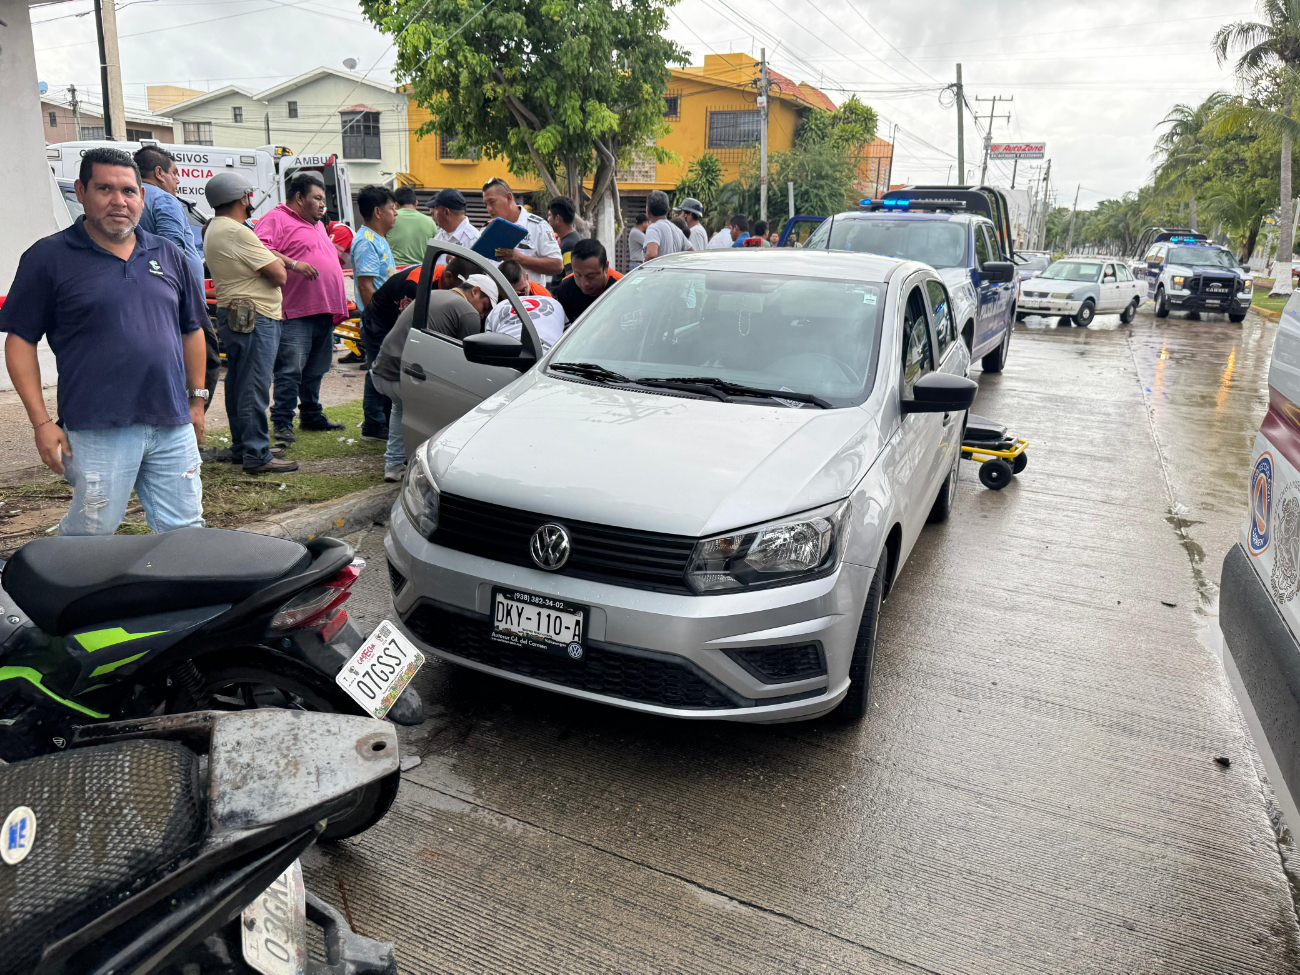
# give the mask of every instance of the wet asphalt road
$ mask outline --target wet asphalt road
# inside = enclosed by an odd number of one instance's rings
[[[1006,373],[983,376],[976,411],[1002,419],[1031,441],[1028,469],[1000,494],[984,489],[966,462],[953,519],[925,530],[882,613],[871,715],[854,728],[824,722],[763,728],[660,720],[550,695],[431,661],[416,680],[430,715],[423,728],[403,730],[404,754],[420,755],[386,821],[360,838],[305,857],[309,886],[347,910],[358,931],[398,942],[402,972],[945,972],[1288,972],[1300,965],[1300,930],[1282,859],[1291,852],[1269,823],[1270,797],[1213,649],[1218,567],[1244,516],[1250,445],[1266,404],[1266,369],[1275,326],[1251,316],[1244,325],[1143,315],[1129,328],[1104,315],[1084,331],[1033,318],[1017,326]],[[372,624],[390,613],[379,529],[354,538],[371,563],[350,606]]]

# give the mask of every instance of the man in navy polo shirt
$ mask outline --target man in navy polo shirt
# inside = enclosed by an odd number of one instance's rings
[[[71,507],[60,523],[61,535],[112,534],[120,524],[134,488],[155,533],[203,524],[199,447],[203,434],[205,381],[204,295],[182,253],[172,242],[138,229],[143,204],[140,174],[130,154],[111,148],[95,148],[84,155],[74,191],[86,212],[70,228],[38,241],[24,253],[0,316],[8,373],[34,427],[37,450],[46,466],[66,477],[74,491]],[[36,342],[47,336],[58,365],[58,422],[49,417],[43,398]]]

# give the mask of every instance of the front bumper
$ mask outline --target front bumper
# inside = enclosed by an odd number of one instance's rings
[[[1067,316],[1072,317],[1077,314],[1083,304],[1083,300],[1061,300],[1046,298],[1030,298],[1024,297],[1023,292],[1016,309],[1020,313],[1034,314],[1048,316]]]
[[[1185,311],[1203,311],[1225,313],[1230,312],[1239,313],[1247,311],[1251,304],[1251,295],[1240,293],[1235,295],[1217,294],[1196,294],[1167,291],[1166,295],[1169,306],[1173,309]]]
[[[847,692],[849,666],[872,569],[843,562],[833,575],[805,583],[754,592],[708,596],[650,592],[503,563],[436,545],[415,531],[399,504],[394,504],[384,544],[394,577],[394,608],[419,647],[451,662],[546,690],[648,713],[683,718],[768,723],[809,719],[833,710]],[[564,655],[505,646],[489,639],[493,587],[516,589],[590,607],[585,656],[576,662]],[[795,680],[767,680],[745,664],[743,652],[757,647],[818,647],[825,672]]]
[[[1270,591],[1239,542],[1230,550],[1223,563],[1220,602],[1220,625],[1224,639],[1224,667],[1291,830],[1300,829],[1297,801],[1300,797],[1300,645],[1273,602]]]

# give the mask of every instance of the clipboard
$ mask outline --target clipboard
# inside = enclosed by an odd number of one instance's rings
[[[498,217],[492,220],[482,232],[471,249],[487,259],[496,261],[496,250],[500,248],[515,248],[528,234],[526,229],[511,221]]]

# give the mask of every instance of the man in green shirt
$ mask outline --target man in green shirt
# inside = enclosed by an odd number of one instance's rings
[[[438,229],[431,217],[417,209],[417,194],[409,187],[401,186],[394,193],[399,207],[395,226],[389,232],[386,238],[392,250],[395,263],[399,266],[422,263],[428,240],[436,235]]]

